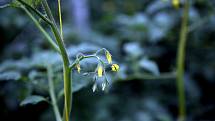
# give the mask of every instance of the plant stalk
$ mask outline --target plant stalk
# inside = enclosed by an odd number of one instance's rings
[[[63,38],[63,27],[62,20],[61,7],[61,0],[58,0],[58,11],[59,17],[60,29],[60,33]]]
[[[177,76],[176,76],[178,92],[179,100],[179,120],[181,121],[185,121],[186,117],[186,109],[185,94],[184,79],[184,75],[185,51],[187,37],[188,31],[188,26],[189,8],[189,0],[186,0],[184,10],[182,21],[180,36],[179,44],[178,48],[177,59]]]
[[[65,46],[63,42],[63,39],[59,32],[54,19],[52,15],[51,11],[46,0],[43,0],[42,3],[48,17],[52,22],[51,27],[53,33],[56,39],[58,45],[61,52],[61,56],[63,60],[63,68],[64,84],[64,89],[65,97],[64,95],[65,101],[65,108],[64,106],[65,120],[68,121],[69,121],[70,113],[71,109],[72,95],[72,89],[71,70],[69,67],[70,64],[68,54],[67,54]]]
[[[48,74],[48,78],[49,90],[49,95],[50,95],[53,107],[53,108],[55,115],[57,121],[62,121],[62,118],[59,111],[56,99],[56,96],[54,90],[55,92],[53,81],[53,71],[51,65],[48,65],[47,70]]]

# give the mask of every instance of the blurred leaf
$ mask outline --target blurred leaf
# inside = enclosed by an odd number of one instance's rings
[[[141,13],[137,14],[133,15],[135,16],[120,15],[118,16],[120,17],[117,17],[116,21],[121,24],[125,26],[135,26],[142,25],[146,25],[149,21],[146,15],[144,14],[139,14]]]
[[[72,89],[73,87],[73,92],[77,92],[78,91],[84,87],[85,87],[89,84],[90,84],[91,81],[92,83],[93,78],[92,78],[88,76],[88,77],[80,75],[82,74],[76,73],[75,73],[73,78],[73,82]]]
[[[34,105],[38,103],[43,101],[47,101],[44,97],[35,95],[31,95],[33,96],[30,96],[24,99],[20,104],[20,106],[24,106],[29,104],[33,104]]]
[[[11,2],[11,0],[1,0],[0,3],[0,8],[3,8],[8,7]]]
[[[0,72],[4,72],[12,70],[14,71],[15,70],[20,70],[18,71],[25,70],[26,70],[30,68],[30,61],[26,59],[22,59],[17,61],[13,60],[7,60],[2,63],[1,62],[0,68]]]
[[[133,57],[139,57],[143,52],[142,48],[141,48],[139,43],[135,42],[133,42],[125,44],[124,49],[127,54]]]
[[[0,81],[2,80],[6,81],[4,80],[19,80],[21,78],[21,74],[18,72],[12,71],[8,71],[10,72],[6,72],[0,73]]]
[[[83,43],[80,44],[75,46],[71,46],[67,49],[69,56],[74,56],[74,57],[79,53],[83,53],[84,54],[89,53],[93,53],[97,51],[99,48],[100,50],[100,47],[95,45],[95,44],[83,42]]]
[[[156,12],[161,10],[167,7],[172,3],[168,2],[164,2],[160,0],[155,0],[151,2],[151,4],[147,6],[146,13],[151,14],[156,13]]]
[[[61,63],[61,59],[59,54],[51,51],[41,51],[43,52],[36,53],[32,56],[31,61],[31,65],[33,66],[42,67],[46,67],[46,65],[50,65],[48,64],[53,65],[59,64]]]
[[[87,87],[90,83],[91,85],[91,83],[93,79],[92,77],[87,76],[83,76],[83,75],[76,72],[75,74],[74,72],[73,79],[72,87],[73,91],[72,89],[73,93],[74,93],[82,89],[82,88]],[[58,96],[58,99],[62,97],[64,94],[64,89],[61,89],[59,92],[57,98]]]
[[[155,75],[159,75],[160,74],[157,64],[154,62],[145,58],[141,59],[139,63],[141,65],[139,66],[146,70],[154,74]]]

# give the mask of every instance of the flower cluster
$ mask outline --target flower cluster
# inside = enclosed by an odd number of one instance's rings
[[[112,56],[108,50],[104,48],[99,50],[94,54],[92,55],[86,55],[82,54],[82,53],[77,55],[76,60],[71,66],[73,67],[74,65],[76,68],[78,73],[81,73],[81,67],[80,62],[84,59],[90,58],[94,58],[98,60],[97,67],[94,72],[88,72],[82,73],[85,75],[94,74],[94,83],[92,88],[94,93],[97,90],[98,86],[97,80],[99,79],[103,79],[102,82],[101,87],[103,91],[104,91],[109,83],[106,73],[107,70],[110,70],[114,72],[118,72],[120,67],[119,66],[118,64],[113,64],[112,61]],[[106,57],[106,60],[105,61],[101,59],[98,55],[100,52],[104,52]],[[103,78],[104,76],[104,80]]]

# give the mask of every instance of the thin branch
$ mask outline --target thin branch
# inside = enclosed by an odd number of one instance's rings
[[[76,60],[68,67],[71,69],[73,69],[76,65],[76,64],[84,59],[89,58],[95,58],[99,59],[98,56],[94,55],[87,55],[85,56],[84,54],[82,57],[81,55],[78,59],[77,57]]]
[[[184,10],[182,21],[180,36],[178,51],[177,56],[177,84],[179,100],[179,120],[181,121],[185,121],[186,117],[186,111],[185,96],[184,79],[184,70],[185,54],[185,50],[187,37],[188,29],[188,24],[189,8],[189,0],[186,0]]]
[[[49,6],[46,0],[42,0],[42,2],[43,8],[44,8],[49,20],[51,21],[51,26],[53,26],[53,25],[57,28],[57,26],[54,18]],[[58,30],[59,29],[57,29],[57,30]]]
[[[41,19],[45,21],[46,23],[51,24],[51,21],[48,19],[41,13],[36,9],[31,6],[25,2],[21,0],[16,0],[18,1],[23,5],[31,10],[38,15]]]
[[[59,17],[60,27],[60,31],[62,38],[63,36],[63,29],[62,20],[61,7],[61,0],[58,0],[58,11]]]
[[[124,79],[120,79],[120,78],[115,81],[117,82],[121,82],[133,80],[137,79],[144,80],[162,80],[175,79],[176,77],[176,73],[174,72],[168,72],[164,73],[161,73],[161,74],[157,76],[149,74],[138,74],[130,75],[128,78]]]
[[[27,10],[29,9],[27,9],[23,6],[22,8],[32,20],[35,24],[36,26],[42,33],[48,41],[57,52],[61,52],[60,51],[58,47],[51,37],[49,35],[40,24],[36,18]]]
[[[51,98],[53,108],[55,115],[57,121],[62,121],[62,118],[59,111],[56,99],[55,91],[54,93],[55,90],[53,82],[53,73],[51,65],[48,65],[47,69],[48,73],[48,78],[49,90],[49,94]]]

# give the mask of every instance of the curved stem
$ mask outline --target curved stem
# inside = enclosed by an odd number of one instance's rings
[[[184,13],[183,15],[181,28],[179,44],[177,58],[177,84],[179,100],[179,120],[181,121],[185,121],[186,117],[186,113],[185,96],[184,79],[184,69],[185,53],[186,42],[188,30],[188,23],[189,7],[189,0],[186,0],[185,4]]]
[[[103,63],[103,62],[97,55],[93,54],[94,55],[85,55],[87,56],[84,55],[79,58],[78,58],[68,67],[71,69],[73,69],[76,65],[77,64],[84,59],[89,58],[96,58],[99,62]]]
[[[29,11],[27,11],[29,10],[24,7],[22,7],[22,8],[32,20],[35,24],[36,26],[42,33],[48,41],[57,52],[61,52],[60,51],[58,47],[51,37],[49,35],[43,28],[38,21]]]
[[[59,111],[56,99],[56,96],[54,90],[55,92],[53,81],[53,73],[51,65],[48,65],[47,70],[48,74],[48,78],[49,90],[49,94],[51,98],[53,108],[55,115],[57,121],[62,121],[62,118]]]

